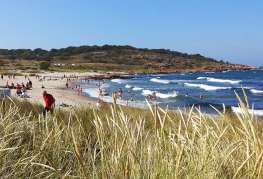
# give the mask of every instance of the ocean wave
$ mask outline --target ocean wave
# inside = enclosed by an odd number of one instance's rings
[[[198,77],[197,80],[205,80],[205,79],[210,82],[224,83],[237,84],[241,83],[243,81],[239,80],[235,80],[221,79],[214,78],[208,77]]]
[[[156,95],[158,97],[164,99],[169,98],[173,98],[178,96],[179,95],[175,92],[164,94],[166,93],[161,93],[157,92]]]
[[[112,79],[111,82],[113,82],[121,84],[125,82],[125,80],[121,79]]]
[[[207,74],[214,74],[216,72],[204,72]]]
[[[170,80],[171,83],[179,83],[188,82],[192,82],[194,80],[182,80],[184,79],[180,80],[179,79],[175,80]]]
[[[239,88],[249,90],[253,89],[253,87],[245,86],[244,87],[242,86]]]
[[[261,90],[254,89],[250,89],[250,92],[256,94],[263,94],[263,91]]]
[[[161,79],[155,78],[150,79],[151,83],[152,82],[166,84],[168,84],[172,81],[168,80]]]
[[[207,79],[207,77],[198,77],[197,80],[202,80]]]
[[[147,107],[147,105],[145,101],[134,101],[128,100],[130,101],[119,99],[117,101],[118,106],[119,105],[120,105],[132,107],[139,108],[143,108]],[[99,98],[99,90],[96,88],[89,88],[82,91],[87,94],[89,96],[93,98]],[[112,96],[101,96],[100,99],[101,100],[107,103],[113,103],[113,99]]]
[[[147,90],[143,90],[142,93],[142,95],[146,96],[149,95],[153,94],[154,92],[155,91]]]
[[[85,89],[82,91],[90,96],[90,97],[97,98],[99,97],[99,90],[96,88],[88,88],[90,89]]]
[[[125,88],[130,89],[128,88],[132,88],[132,86],[127,84],[126,83]]]
[[[139,91],[143,90],[143,88],[137,87],[133,87],[132,90],[135,91]]]
[[[177,97],[178,96],[177,92],[173,91],[175,92],[169,93],[162,93],[155,91],[147,90],[143,90],[142,95],[146,96],[151,95],[154,93],[156,93],[156,96],[163,99],[172,98]]]
[[[248,109],[249,114],[252,114],[250,115],[254,114],[256,116],[263,116],[263,110],[256,110]],[[245,113],[243,109],[239,107],[231,107],[232,111],[235,113],[241,114]]]
[[[188,83],[184,83],[184,85],[191,87],[195,87],[203,89],[207,91],[223,90],[227,89],[231,89],[231,87],[226,87],[212,86],[204,84],[196,84]]]

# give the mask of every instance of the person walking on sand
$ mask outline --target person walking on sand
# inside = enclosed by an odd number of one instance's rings
[[[55,99],[52,95],[47,93],[47,91],[44,91],[43,94],[44,104],[45,102],[44,107],[43,114],[45,118],[47,116],[45,115],[49,112],[52,114],[54,110],[55,104]]]

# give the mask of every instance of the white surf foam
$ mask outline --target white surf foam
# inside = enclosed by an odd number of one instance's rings
[[[227,89],[231,89],[231,87],[226,87],[212,86],[204,84],[196,84],[188,83],[184,83],[184,85],[191,87],[195,87],[203,89],[207,91],[223,90]]]
[[[250,114],[254,114],[256,116],[263,116],[263,110],[256,110],[248,109],[248,111]],[[244,110],[242,108],[238,107],[231,107],[231,108],[234,113],[243,114],[244,112]]]
[[[137,87],[133,87],[132,90],[135,91],[139,91],[143,90],[143,88]]]
[[[113,82],[121,84],[125,82],[125,80],[121,79],[112,79],[111,82]]]
[[[242,82],[241,80],[227,80],[221,79],[211,78],[206,79],[210,82],[226,83],[234,84],[238,84]]]
[[[178,95],[175,91],[171,93],[167,93],[166,95],[166,93],[162,93],[155,91],[147,90],[143,90],[142,95],[146,96],[151,95],[155,92],[157,97],[164,99],[171,98],[178,96]]]
[[[251,88],[250,92],[256,94],[263,94],[263,91],[262,90],[252,89]]]
[[[154,92],[155,91],[147,90],[143,90],[142,93],[142,95],[146,96],[149,95],[153,94]]]
[[[166,93],[161,93],[157,92],[156,95],[157,97],[165,99],[168,98],[172,98],[177,96],[178,94],[175,92],[164,94]]]
[[[99,97],[99,90],[96,88],[90,88],[88,89],[84,89],[83,92],[88,94],[90,97],[97,98]]]
[[[128,88],[132,88],[132,86],[127,84],[126,83],[125,88],[130,89]]]
[[[253,89],[253,87],[245,86],[244,88],[242,85],[241,89],[245,89],[248,90]]]
[[[161,79],[155,78],[150,79],[151,83],[152,82],[165,84],[169,84],[171,82],[168,80]]]
[[[207,77],[198,77],[197,80],[202,80],[207,79]]]
[[[204,72],[207,74],[214,74],[216,72]]]
[[[129,102],[125,101],[127,100],[117,99],[117,104],[125,106],[127,106],[127,105],[131,107],[141,108],[145,108],[147,105],[145,101],[127,101]],[[99,90],[96,88],[89,88],[82,91],[84,92],[90,96],[90,97],[95,98],[99,98]],[[101,96],[100,99],[105,102],[109,103],[113,103],[113,99],[112,96]]]
[[[171,83],[177,83],[188,82],[192,82],[194,80],[170,80]]]
[[[205,80],[205,79],[210,82],[224,83],[237,84],[241,83],[243,81],[239,80],[235,80],[221,79],[214,78],[208,77],[198,77],[197,80]]]

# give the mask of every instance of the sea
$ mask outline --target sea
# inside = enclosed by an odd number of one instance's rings
[[[263,71],[257,70],[252,71],[235,71],[213,72],[183,73],[155,74],[135,75],[128,79],[116,79],[100,81],[91,81],[88,83],[85,81],[81,83],[84,95],[110,103],[113,101],[112,97],[112,93],[116,91],[122,91],[122,97],[116,101],[118,104],[132,107],[143,108],[147,108],[148,103],[155,104],[161,107],[173,110],[176,109],[185,109],[194,106],[203,112],[212,113],[216,111],[214,108],[220,111],[231,108],[235,112],[240,112],[239,103],[237,96],[240,96],[242,100],[245,100],[245,95],[249,102],[250,110],[257,115],[263,116]],[[109,94],[100,98],[99,96],[98,85]],[[157,99],[152,100],[147,97],[154,94]]]

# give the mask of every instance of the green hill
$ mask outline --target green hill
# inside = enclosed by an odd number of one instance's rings
[[[39,48],[34,50],[28,49],[0,49],[0,63],[2,68],[9,69],[28,69],[35,70],[39,67],[39,63],[44,61],[50,63],[50,69],[57,70],[89,70],[112,71],[139,72],[164,72],[187,71],[218,71],[223,70],[250,69],[251,67],[240,65],[235,65],[222,61],[218,61],[212,58],[208,58],[198,54],[190,54],[164,49],[153,49],[137,48],[130,46],[125,46],[106,45],[102,46],[90,46],[70,47],[58,49],[44,50]]]

